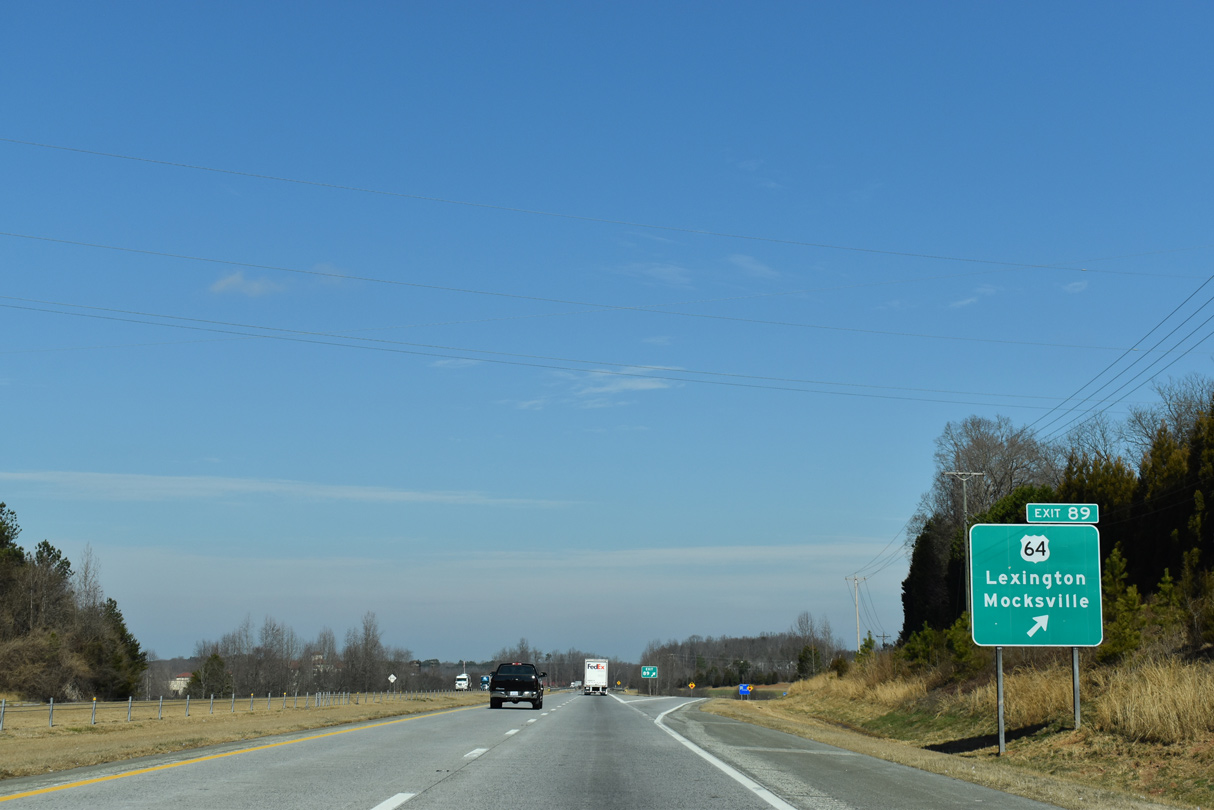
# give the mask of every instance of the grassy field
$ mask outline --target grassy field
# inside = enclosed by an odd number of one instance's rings
[[[1074,730],[1070,667],[1025,667],[1005,676],[1006,754],[998,756],[995,688],[990,679],[932,689],[927,679],[874,673],[841,679],[826,675],[787,687],[788,697],[760,701],[714,700],[704,706],[708,710],[1070,808],[1179,806],[1214,808],[1214,667],[1165,659],[1122,668],[1086,671],[1081,689],[1082,724]]]
[[[254,699],[251,710],[249,698],[237,698],[233,713],[231,699],[216,700],[212,714],[209,701],[192,701],[186,718],[184,701],[165,701],[161,720],[157,701],[133,703],[129,723],[127,719],[127,704],[98,704],[95,725],[92,721],[92,704],[62,704],[55,707],[53,728],[48,725],[48,706],[7,706],[0,736],[0,779],[43,773],[272,735],[487,703],[485,692],[445,693],[375,697],[369,700],[364,696],[347,704],[303,708],[305,698],[287,698],[285,709],[282,697]]]

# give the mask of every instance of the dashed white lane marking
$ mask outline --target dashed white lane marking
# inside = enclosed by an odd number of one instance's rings
[[[464,755],[464,758],[472,759],[480,756],[489,750],[486,748],[478,748],[471,751]]]
[[[407,793],[399,793],[375,806],[372,810],[393,810],[415,796],[417,794]]]
[[[529,719],[527,722],[527,724],[531,724],[537,722],[537,719],[539,718],[532,718],[534,719]]]
[[[505,736],[510,736],[515,734],[518,733],[519,729],[511,729],[505,733]]]

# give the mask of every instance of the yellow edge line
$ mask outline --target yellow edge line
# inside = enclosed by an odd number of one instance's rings
[[[0,796],[0,803],[23,798],[120,779],[223,758],[258,751],[380,727],[422,718],[435,716],[482,707],[477,705],[413,715],[396,719],[353,728],[349,728],[301,738],[184,760],[157,766],[149,767],[103,777],[94,778],[26,792]]]

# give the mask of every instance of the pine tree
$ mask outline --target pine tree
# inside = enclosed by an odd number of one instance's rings
[[[1127,563],[1118,544],[1114,548],[1106,561],[1102,581],[1102,602],[1104,625],[1104,641],[1098,649],[1097,656],[1100,661],[1115,661],[1138,649],[1142,642],[1141,633],[1144,621],[1142,614],[1142,601],[1136,585],[1127,585]]]

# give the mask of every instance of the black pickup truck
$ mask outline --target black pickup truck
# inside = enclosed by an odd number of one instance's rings
[[[516,663],[501,663],[491,675],[489,685],[491,710],[501,708],[504,702],[516,703],[523,702],[530,702],[533,709],[542,709],[544,692],[542,679],[546,676],[546,672],[538,672],[534,664]]]

